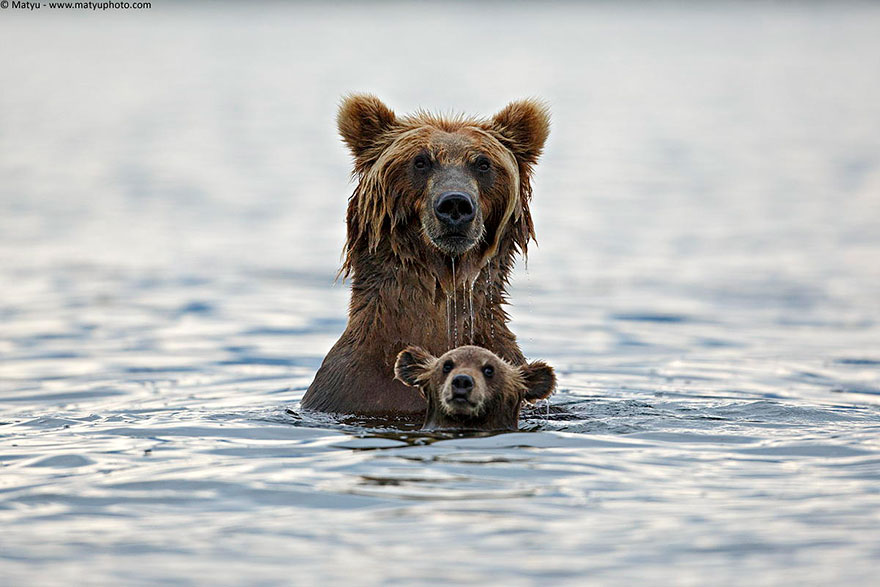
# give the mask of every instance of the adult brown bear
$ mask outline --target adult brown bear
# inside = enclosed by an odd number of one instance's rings
[[[549,114],[543,105],[533,100],[514,101],[490,119],[438,116],[423,112],[400,118],[373,95],[350,95],[341,104],[337,121],[341,135],[353,153],[357,186],[348,204],[345,256],[341,274],[353,278],[348,327],[327,355],[302,401],[302,408],[331,412],[367,414],[422,413],[426,407],[424,399],[393,377],[396,355],[408,345],[417,345],[438,356],[462,343],[485,347],[516,366],[526,361],[507,323],[508,317],[503,308],[509,275],[517,251],[524,254],[535,233],[529,209],[532,167],[538,160],[549,131]]]

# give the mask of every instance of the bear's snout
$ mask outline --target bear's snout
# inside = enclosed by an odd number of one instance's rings
[[[460,401],[467,402],[474,387],[474,380],[470,375],[462,374],[458,374],[451,380],[451,399],[454,401]]]
[[[476,215],[476,206],[473,197],[466,193],[454,191],[449,191],[441,194],[436,200],[434,206],[434,211],[436,218],[448,228],[452,230],[457,230],[466,229],[469,224],[473,221]]]

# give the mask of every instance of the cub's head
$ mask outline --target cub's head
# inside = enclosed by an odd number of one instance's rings
[[[418,255],[414,248],[422,247],[451,256],[460,256],[471,251],[488,258],[496,252],[501,237],[506,231],[523,252],[534,233],[528,206],[531,193],[530,182],[532,167],[537,161],[549,132],[549,117],[546,107],[533,99],[513,102],[489,119],[472,119],[461,116],[443,117],[421,112],[400,118],[376,97],[369,95],[351,95],[342,101],[337,120],[340,133],[354,156],[354,166],[359,185],[349,205],[347,254],[344,271],[352,271],[352,252],[361,244],[375,250],[381,240],[394,236],[394,251],[403,256]]]
[[[463,346],[450,350],[438,359],[420,347],[411,346],[399,353],[395,366],[395,377],[409,386],[418,387],[426,399],[428,405],[424,429],[517,430],[520,407],[523,400],[531,402],[546,398],[553,392],[556,382],[553,368],[539,360],[516,368],[485,348],[473,346]]]

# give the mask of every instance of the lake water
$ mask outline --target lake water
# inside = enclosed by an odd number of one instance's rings
[[[876,584],[880,553],[880,6],[868,4],[455,4],[307,5],[155,3],[150,11],[0,11],[0,522],[0,584],[410,584],[414,583],[768,585]],[[553,363],[561,383],[550,413],[544,404],[524,416],[521,433],[459,438],[427,436],[400,422],[374,426],[301,412],[297,404],[321,360],[346,323],[347,285],[333,283],[343,241],[349,162],[333,125],[337,99],[350,90],[374,91],[400,113],[420,108],[490,114],[518,96],[542,96],[552,107],[554,127],[536,177],[533,207],[539,243],[512,278],[512,325],[527,356]]]

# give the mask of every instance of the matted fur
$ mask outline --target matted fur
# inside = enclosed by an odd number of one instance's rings
[[[444,117],[422,112],[399,118],[375,96],[353,95],[343,99],[338,116],[339,131],[354,156],[354,176],[358,184],[348,203],[347,236],[341,275],[352,279],[352,293],[347,329],[325,359],[303,400],[304,408],[349,413],[421,412],[425,403],[393,379],[392,367],[397,353],[408,344],[417,344],[438,355],[460,342],[482,345],[515,365],[525,361],[507,322],[504,307],[509,274],[517,252],[527,253],[528,244],[535,236],[529,206],[532,194],[530,178],[550,128],[547,108],[533,99],[514,102],[489,119],[460,116]],[[413,179],[411,163],[424,152],[439,164],[466,165],[480,155],[492,161],[492,181],[481,184],[477,200],[483,224],[479,241],[463,254],[451,255],[435,245],[426,233],[421,221],[430,203]],[[459,311],[447,329],[447,297]],[[461,310],[473,291],[474,319]],[[450,333],[468,333],[468,339],[450,340]]]

